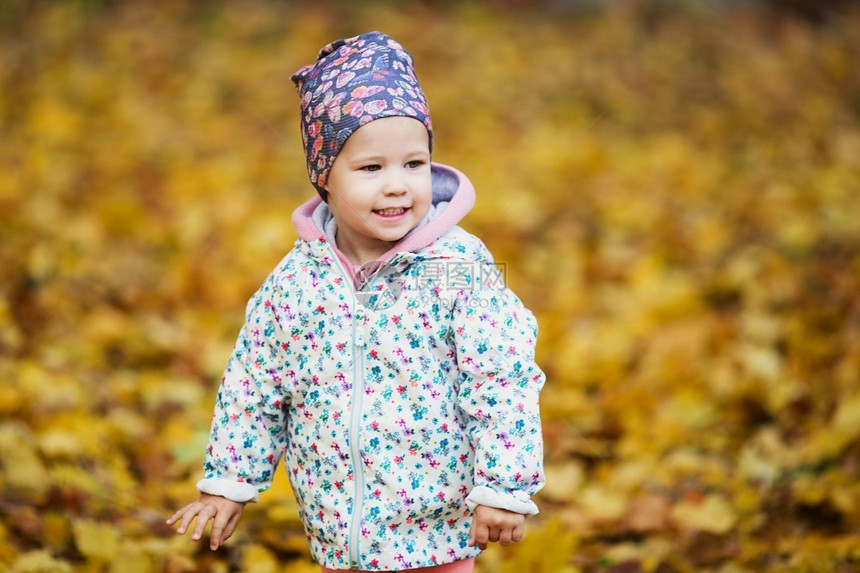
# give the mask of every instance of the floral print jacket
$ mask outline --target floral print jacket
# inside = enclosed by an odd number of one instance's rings
[[[454,224],[473,206],[474,192],[467,178],[453,168],[433,163],[435,217],[407,236],[380,263],[368,269],[353,269],[314,219],[322,201],[315,197],[293,214],[300,238],[248,303],[246,318],[219,388],[200,490],[239,501],[256,501],[258,492],[267,489],[283,456],[314,559],[332,569],[398,570],[446,563],[478,555],[479,549],[468,546],[471,511],[478,503],[533,515],[538,510],[529,497],[543,486],[542,444],[538,397],[545,376],[533,360],[537,327],[533,316],[507,286],[483,243]]]

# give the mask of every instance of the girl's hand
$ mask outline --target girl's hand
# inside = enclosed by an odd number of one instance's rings
[[[488,542],[498,542],[503,546],[507,546],[522,539],[525,525],[525,516],[521,514],[488,506],[478,505],[473,514],[470,534],[469,547],[477,545],[481,550],[486,550]]]
[[[245,503],[235,502],[223,497],[206,494],[202,494],[198,500],[187,505],[172,515],[167,521],[167,525],[172,525],[181,520],[177,533],[184,534],[196,516],[196,524],[191,538],[196,541],[201,538],[209,520],[213,519],[213,524],[210,539],[210,549],[217,550],[234,532],[243,514]]]

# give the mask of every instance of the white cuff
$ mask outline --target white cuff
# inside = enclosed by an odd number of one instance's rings
[[[465,501],[470,511],[473,512],[478,505],[483,505],[496,508],[503,509],[528,516],[536,515],[539,511],[535,503],[528,499],[524,501],[517,499],[511,495],[502,494],[486,486],[476,486],[467,497]]]
[[[257,489],[249,484],[245,483],[228,480],[211,478],[206,478],[200,480],[197,484],[197,489],[202,493],[224,497],[232,501],[242,503],[250,501],[256,503],[259,499],[259,493]]]

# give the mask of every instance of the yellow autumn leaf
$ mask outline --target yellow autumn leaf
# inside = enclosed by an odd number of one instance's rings
[[[614,546],[607,551],[605,557],[610,563],[639,562],[643,564],[646,571],[651,570],[673,551],[671,542],[665,539],[657,538],[647,540],[643,543],[622,543]]]
[[[593,483],[585,485],[576,499],[576,503],[582,507],[586,514],[596,520],[607,521],[618,519],[623,515],[627,508],[628,498],[625,494],[602,484]]]
[[[149,573],[157,568],[152,560],[135,540],[123,540],[120,544],[120,549],[116,556],[111,562],[110,569],[110,573]]]
[[[17,413],[25,402],[25,394],[21,389],[14,386],[9,385],[0,388],[0,414],[7,416]]]
[[[738,516],[731,504],[723,496],[716,494],[706,494],[703,499],[683,500],[674,505],[670,514],[673,522],[681,529],[701,531],[721,535],[729,532],[737,522]]]
[[[67,549],[71,540],[71,533],[69,521],[67,516],[58,512],[51,512],[44,515],[42,535],[44,540],[45,546],[57,552]]]
[[[541,492],[541,496],[552,501],[563,502],[570,502],[575,500],[578,491],[584,482],[585,478],[585,473],[581,464],[574,461],[558,464],[548,463],[545,470],[547,484]]]
[[[833,430],[843,438],[846,442],[860,436],[860,393],[847,396],[840,401],[833,419]]]
[[[280,570],[277,560],[271,551],[260,545],[256,544],[249,544],[244,547],[243,552],[243,571],[258,573],[275,573]]]
[[[43,500],[51,485],[48,473],[41,459],[32,444],[33,440],[31,435],[22,425],[3,422],[0,426],[0,465],[3,469],[0,479],[3,489],[13,499],[19,495],[28,500],[35,502]]]
[[[72,529],[76,547],[84,556],[98,562],[107,563],[116,558],[119,552],[119,532],[109,523],[85,519],[77,519],[72,521]]]
[[[37,550],[21,554],[14,560],[8,573],[72,573],[73,569],[70,563],[60,559],[54,558],[48,551],[42,550]]]

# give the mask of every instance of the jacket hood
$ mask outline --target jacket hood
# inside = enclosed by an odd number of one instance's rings
[[[412,252],[427,246],[458,224],[471,209],[476,201],[474,187],[465,175],[453,167],[437,163],[431,163],[432,193],[431,208],[427,218],[380,258],[384,263],[397,253]],[[313,216],[323,202],[320,196],[315,196],[294,210],[292,217],[292,221],[300,239],[309,242],[327,239],[345,268],[353,270],[357,268],[340,251],[322,227],[318,217]]]

